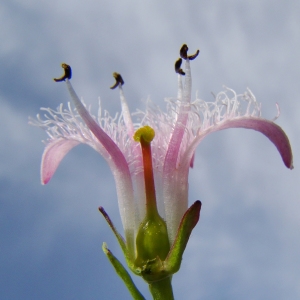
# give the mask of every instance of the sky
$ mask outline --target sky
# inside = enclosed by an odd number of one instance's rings
[[[192,54],[199,47],[201,55],[192,63],[193,95],[209,101],[226,86],[242,94],[248,86],[262,105],[263,116],[270,120],[277,114],[276,103],[280,106],[281,114],[276,123],[282,127],[289,137],[294,153],[294,171],[285,167],[275,147],[261,133],[237,128],[215,133],[207,137],[197,148],[194,168],[189,173],[189,205],[198,199],[202,201],[201,219],[193,232],[184,255],[180,271],[172,277],[175,299],[219,299],[224,300],[247,299],[300,299],[299,177],[300,133],[300,84],[300,2],[295,0],[279,1],[264,0],[242,1],[238,0],[220,1],[187,0],[183,1],[131,0],[118,1],[68,0],[39,1],[3,0],[0,4],[0,184],[1,188],[0,199],[0,294],[2,300],[21,299],[131,299],[130,295],[101,250],[102,243],[106,242],[115,255],[124,263],[123,256],[113,235],[97,208],[103,205],[120,232],[122,228],[113,177],[104,159],[92,149],[83,145],[77,146],[65,157],[51,181],[43,186],[40,182],[40,164],[46,138],[45,132],[28,124],[28,116],[35,117],[42,107],[56,108],[60,103],[66,104],[70,100],[64,85],[55,83],[52,79],[62,74],[61,62],[69,63],[73,71],[72,84],[79,95],[96,110],[100,95],[103,108],[113,115],[120,110],[118,92],[108,89],[114,82],[112,73],[116,71],[122,74],[125,81],[124,90],[131,111],[145,108],[145,100],[149,97],[165,111],[165,97],[174,97],[177,93],[177,77],[173,69],[182,43],[188,44]],[[132,275],[134,281],[147,299],[151,299],[146,283],[140,278]]]

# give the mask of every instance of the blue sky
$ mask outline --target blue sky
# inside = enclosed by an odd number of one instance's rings
[[[197,149],[195,167],[190,173],[189,204],[200,198],[203,204],[200,220],[192,235],[185,253],[181,269],[173,278],[175,299],[275,299],[300,299],[299,177],[300,123],[299,51],[300,45],[300,6],[299,1],[191,1],[90,1],[26,1],[3,0],[0,5],[0,135],[1,139],[0,148],[0,231],[1,243],[0,299],[130,299],[130,295],[111,267],[101,249],[102,242],[107,242],[110,249],[123,261],[122,255],[110,230],[96,208],[102,204],[121,231],[121,226],[113,178],[105,161],[95,152],[86,146],[78,146],[65,158],[51,181],[45,187],[40,184],[40,163],[46,135],[43,131],[28,125],[28,116],[35,117],[41,107],[56,108],[61,102],[68,103],[69,97],[64,85],[54,83],[52,79],[61,75],[60,63],[65,62],[71,65],[73,70],[72,82],[79,95],[96,110],[100,95],[104,109],[113,114],[120,110],[118,92],[108,89],[113,83],[112,72],[119,71],[125,80],[124,90],[131,110],[144,109],[144,100],[149,97],[164,110],[164,98],[176,96],[177,78],[173,68],[180,46],[186,42],[192,51],[201,48],[200,56],[193,63],[193,96],[197,91],[200,98],[208,101],[212,100],[211,92],[218,93],[224,84],[242,94],[248,86],[262,105],[263,115],[271,120],[276,114],[275,102],[280,104],[281,116],[276,122],[288,133],[293,149],[295,170],[291,171],[285,168],[275,147],[259,133],[238,129],[215,133],[203,141]],[[134,276],[135,281],[148,300],[149,296],[146,284],[139,278]]]

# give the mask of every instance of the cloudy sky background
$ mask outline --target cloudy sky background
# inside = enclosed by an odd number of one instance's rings
[[[69,98],[64,84],[55,84],[51,78],[62,75],[61,62],[71,64],[73,71],[72,82],[76,90],[96,110],[99,95],[105,108],[113,115],[120,109],[118,92],[108,89],[113,83],[112,72],[119,71],[126,81],[124,88],[131,111],[144,108],[144,101],[148,96],[163,108],[164,98],[177,95],[177,78],[173,68],[180,46],[186,42],[192,52],[200,47],[200,56],[192,63],[193,93],[208,101],[212,100],[211,92],[218,93],[224,84],[241,94],[248,86],[262,104],[264,117],[271,119],[276,115],[276,101],[280,105],[281,115],[277,122],[287,133],[293,146],[295,170],[286,169],[275,147],[262,134],[238,129],[215,133],[204,140],[197,150],[194,169],[190,173],[190,204],[199,198],[203,204],[201,218],[190,239],[180,271],[173,278],[175,299],[275,299],[300,299],[299,177],[300,127],[300,56],[300,2],[295,0],[280,1],[256,0],[249,2],[236,0],[226,1],[149,1],[81,1],[77,0],[29,1],[3,0],[0,5],[0,158],[0,238],[0,299],[132,299],[102,252],[101,245],[105,241],[117,257],[124,261],[114,237],[96,207],[103,205],[120,230],[121,226],[113,178],[105,161],[95,152],[86,146],[78,146],[66,157],[48,185],[40,185],[40,161],[44,146],[40,141],[47,138],[44,132],[28,125],[28,116],[35,116],[41,107],[56,108],[61,102],[67,103]],[[146,284],[139,278],[133,275],[134,280],[147,299],[150,298]]]

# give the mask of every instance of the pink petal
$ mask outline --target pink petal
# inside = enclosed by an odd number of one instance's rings
[[[194,166],[195,156],[195,152],[192,156],[190,163],[190,168],[193,168]]]
[[[126,176],[130,177],[128,165],[126,160],[123,154],[119,148],[116,144],[97,123],[90,114],[81,102],[73,88],[70,82],[66,80],[67,87],[72,99],[79,114],[84,121],[88,127],[110,155],[115,169],[117,169],[121,172]],[[110,163],[110,160],[107,161]]]
[[[195,139],[190,146],[184,155],[182,163],[183,168],[189,165],[192,156],[198,144],[209,134],[213,132],[230,128],[241,128],[252,129],[260,132],[266,136],[276,147],[279,152],[286,167],[293,170],[293,158],[291,146],[289,140],[287,136],[280,126],[271,121],[259,118],[247,117],[243,117],[230,120],[227,120],[219,124],[217,124],[200,133]]]
[[[163,170],[164,176],[169,176],[175,170],[181,143],[185,132],[185,128],[188,118],[188,113],[191,109],[189,105],[191,97],[191,90],[192,82],[190,66],[189,60],[186,60],[186,67],[185,84],[184,86],[182,99],[178,98],[181,100],[178,117],[175,124],[169,143],[164,162]],[[179,74],[179,76],[179,86],[181,79]],[[179,96],[181,98],[181,92]]]
[[[74,147],[79,144],[79,142],[74,140],[69,140],[61,138],[52,141],[47,144],[44,151],[42,158],[41,171],[41,178],[42,184],[46,184],[48,183],[55,172],[58,166],[66,154]]]
[[[132,181],[128,164],[125,157],[119,147],[101,127],[97,123],[92,117],[79,99],[70,82],[66,80],[67,87],[71,97],[80,116],[94,135],[110,156],[104,156],[108,163],[111,169],[115,179],[120,213],[125,233],[127,245],[130,253],[134,253],[134,242],[135,214],[136,208],[134,200]]]
[[[163,196],[165,208],[167,226],[169,234],[170,242],[173,243],[178,225],[183,215],[187,209],[188,202],[187,193],[187,177],[179,178],[178,173],[176,169],[178,160],[179,152],[188,118],[188,114],[191,109],[190,105],[192,80],[191,75],[190,64],[188,60],[186,60],[186,66],[185,73],[186,71],[184,88],[182,93],[181,79],[179,74],[179,90],[178,97],[180,101],[179,113],[169,142],[163,166]],[[174,198],[174,191],[178,191],[178,192]],[[183,201],[176,201],[178,197]],[[191,164],[192,166],[192,157],[190,159]],[[174,203],[176,203],[176,207],[174,207]]]
[[[293,158],[291,146],[289,140],[287,136],[280,126],[279,126],[273,122],[262,119],[247,118],[239,120],[234,120],[230,121],[227,127],[225,125],[224,129],[229,128],[241,128],[252,129],[260,132],[266,136],[276,147],[279,152],[286,167],[293,170]]]

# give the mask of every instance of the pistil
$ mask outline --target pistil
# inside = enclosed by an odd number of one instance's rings
[[[157,207],[155,189],[152,160],[151,146],[151,142],[155,136],[155,132],[152,128],[148,126],[144,126],[136,131],[134,136],[134,140],[140,142],[142,151],[144,170],[145,191],[146,193],[146,214],[148,218],[154,215],[158,214]]]
[[[137,255],[135,265],[145,271],[146,273],[142,275],[146,281],[148,280],[147,275],[151,273],[157,280],[161,280],[161,274],[153,274],[149,265],[149,261],[155,260],[158,258],[163,261],[166,257],[170,249],[169,239],[166,224],[159,214],[157,208],[153,172],[151,148],[150,144],[156,134],[150,126],[144,126],[136,131],[134,135],[134,140],[141,143],[141,145],[144,169],[145,191],[146,195],[146,214],[138,229],[136,240],[136,245]]]

